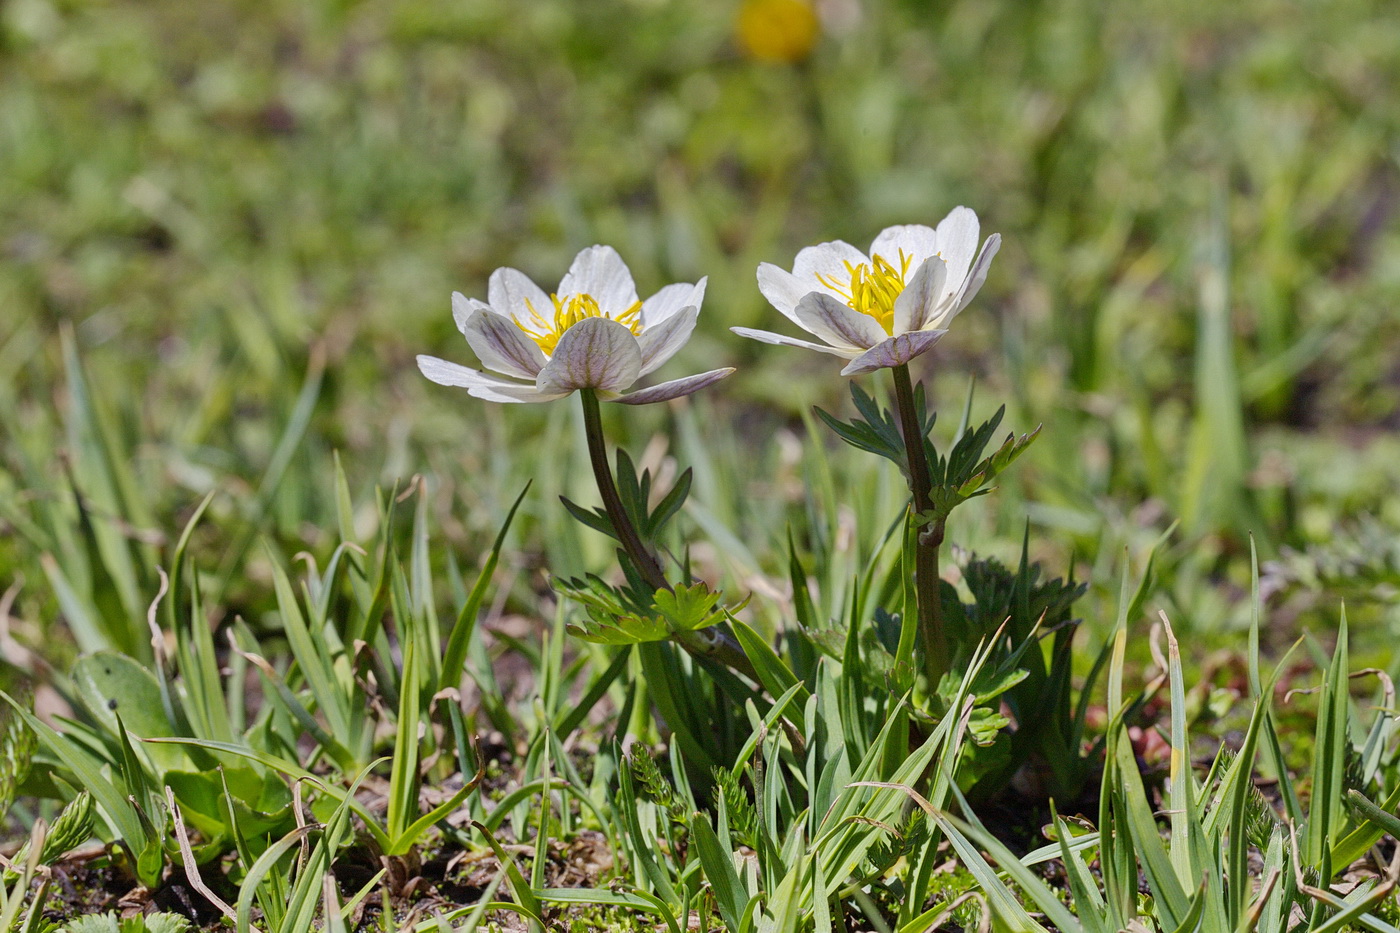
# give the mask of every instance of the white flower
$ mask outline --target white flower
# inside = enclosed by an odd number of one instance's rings
[[[431,356],[418,356],[419,368],[428,379],[443,385],[465,387],[474,397],[497,402],[538,402],[562,398],[581,388],[595,389],[600,399],[635,404],[663,401],[695,392],[734,372],[732,368],[719,369],[663,383],[628,394],[621,394],[639,378],[662,365],[683,346],[694,328],[707,282],[668,285],[644,302],[639,300],[630,271],[614,249],[597,245],[579,252],[555,294],[547,294],[522,273],[510,268],[497,269],[489,279],[487,303],[453,293],[453,319],[484,367],[503,376],[475,370]]]
[[[1000,244],[1000,234],[989,236],[974,260],[980,228],[975,212],[960,205],[935,228],[919,225],[887,227],[873,242],[869,256],[842,240],[803,249],[796,257],[792,273],[765,262],[757,272],[759,288],[771,304],[801,328],[825,342],[821,344],[760,330],[735,327],[733,332],[768,343],[803,347],[850,359],[842,375],[855,375],[904,364],[931,348],[946,331],[949,323],[977,295]]]

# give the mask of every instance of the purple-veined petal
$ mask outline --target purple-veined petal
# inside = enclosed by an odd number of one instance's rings
[[[517,378],[534,381],[546,362],[546,358],[538,345],[533,341],[510,319],[489,309],[473,314],[462,329],[468,343],[486,368]]]
[[[641,354],[637,340],[625,326],[608,318],[587,318],[570,327],[560,339],[552,356],[539,373],[536,386],[544,392],[565,392],[583,388],[617,391],[627,388],[638,378],[641,366]]]
[[[939,224],[937,230],[938,249],[948,266],[945,289],[949,294],[957,292],[966,277],[978,245],[980,225],[976,213],[963,205],[953,209]]]
[[[795,313],[799,326],[832,345],[844,349],[862,351],[880,342],[888,336],[875,318],[855,310],[825,292],[810,292],[798,303]]]
[[[998,251],[1001,240],[999,234],[994,234],[987,239],[968,276],[961,284],[957,292],[949,293],[946,287],[944,296],[924,323],[924,327],[931,329],[948,327],[956,316],[972,301],[984,283],[992,260]]]
[[[641,313],[641,321],[643,336],[649,330],[665,322],[683,308],[692,307],[698,310],[702,303],[708,279],[703,277],[695,284],[679,283],[664,287],[643,302]]]
[[[985,282],[992,260],[998,252],[1001,242],[1000,234],[993,234],[987,238],[957,298],[955,315],[971,302]]]
[[[518,270],[503,267],[494,271],[488,282],[488,303],[495,311],[525,323],[531,322],[536,314],[544,322],[553,318],[553,305],[548,295],[526,275]]]
[[[520,388],[522,384],[505,378],[476,370],[438,358],[426,355],[418,355],[417,362],[420,370],[425,377],[438,384],[446,386],[471,388],[475,387]]]
[[[797,323],[794,312],[798,302],[809,292],[816,287],[815,283],[804,282],[791,273],[771,263],[761,263],[757,271],[758,288],[771,305],[795,323]]]
[[[920,331],[890,337],[853,360],[841,371],[842,375],[851,376],[872,372],[878,369],[894,367],[906,363],[930,349],[946,332],[946,330]]]
[[[927,259],[935,255],[939,247],[938,238],[934,229],[925,225],[910,224],[888,227],[877,236],[871,247],[871,256],[882,258],[899,269],[901,251],[910,261],[909,269],[917,269]]]
[[[772,345],[781,345],[813,350],[849,359],[859,356],[862,351],[855,349],[845,349],[812,342],[766,331],[741,327],[731,327],[730,330],[738,335]]]
[[[893,329],[895,334],[921,330],[931,317],[944,290],[947,270],[946,262],[936,256],[932,256],[919,265],[910,280],[895,301],[894,308]]]
[[[469,299],[459,292],[452,292],[452,308],[454,320],[459,331],[465,334],[465,324],[476,312],[490,309],[489,305],[476,299]]]
[[[662,365],[674,355],[688,340],[694,328],[699,313],[696,307],[685,307],[670,316],[660,324],[643,330],[637,341],[641,354],[641,367],[639,375],[646,375]]]
[[[545,392],[533,386],[520,386],[502,387],[481,386],[468,388],[468,394],[475,398],[498,403],[529,403],[553,401],[567,396],[570,392]]]
[[[620,403],[633,405],[646,404],[664,401],[691,394],[715,383],[734,372],[734,368],[730,367],[710,371],[666,382],[647,388],[623,395],[613,400]]]
[[[615,318],[638,301],[635,285],[629,269],[615,250],[608,246],[595,245],[579,252],[561,282],[558,294],[561,298],[585,293],[596,300],[603,314]]]

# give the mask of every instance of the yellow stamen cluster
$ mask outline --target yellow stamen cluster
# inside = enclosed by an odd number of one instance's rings
[[[550,297],[553,307],[552,317],[545,317],[527,301],[531,318],[529,322],[517,321],[517,326],[538,345],[546,355],[552,355],[562,335],[572,326],[587,318],[611,318],[600,309],[597,300],[587,294],[578,294],[566,297],[551,293]],[[638,301],[612,319],[628,328],[633,335],[640,335],[642,327],[640,316],[642,303]]]
[[[819,282],[839,295],[854,310],[873,317],[889,335],[893,333],[894,311],[895,302],[904,289],[912,258],[901,249],[898,255],[898,267],[880,256],[874,256],[870,265],[845,263],[849,281],[843,282],[838,278],[816,275]]]

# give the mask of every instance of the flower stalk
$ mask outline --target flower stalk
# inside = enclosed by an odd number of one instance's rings
[[[923,649],[925,671],[928,681],[927,690],[934,691],[950,663],[946,633],[943,625],[940,587],[939,552],[944,536],[943,524],[940,520],[917,533],[915,551],[915,576],[919,639]],[[907,454],[909,478],[915,514],[922,516],[932,512],[931,490],[932,484],[922,429],[916,409],[911,378],[907,363],[892,367],[895,389],[895,402]]]
[[[580,391],[583,407],[587,442],[591,464],[604,507],[624,551],[648,585],[655,590],[673,591],[656,556],[642,539],[623,504],[610,468],[602,430],[599,400],[594,390],[585,388]],[[672,638],[693,656],[718,662],[757,683],[759,679],[749,659],[739,644],[718,626],[705,629],[674,632]]]
[[[591,464],[604,506],[624,551],[650,587],[656,590],[672,590],[656,557],[643,542],[624,507],[609,466],[601,424],[600,406],[595,390],[583,389],[580,394],[582,400],[587,441]]]

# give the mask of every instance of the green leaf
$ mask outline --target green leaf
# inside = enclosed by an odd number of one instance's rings
[[[527,882],[514,859],[501,845],[490,831],[483,824],[474,821],[472,825],[482,833],[506,872],[511,891],[517,902],[537,920],[542,914],[540,902],[533,889]]]
[[[1394,812],[1400,802],[1400,787],[1397,787],[1386,800],[1384,806],[1378,805],[1356,789],[1348,790],[1344,801],[1347,807],[1363,823],[1353,834],[1365,832],[1365,836],[1351,844],[1353,848],[1334,850],[1332,864],[1347,865],[1366,851],[1384,834],[1400,840],[1400,817]],[[1358,849],[1352,860],[1345,857]],[[1369,840],[1362,846],[1361,841]],[[1350,836],[1342,842],[1350,840]]]
[[[101,763],[97,761],[83,748],[68,738],[59,734],[25,709],[9,695],[0,690],[0,695],[34,731],[40,740],[74,775],[82,788],[92,793],[105,812],[109,821],[118,834],[121,842],[135,853],[145,847],[148,841],[145,828],[135,808],[129,801],[127,791],[105,776]]]
[[[705,814],[696,812],[692,817],[689,824],[699,860],[714,893],[717,906],[727,928],[731,930],[739,929],[746,904],[749,899],[734,864],[732,850],[719,839]]]
[[[130,657],[110,651],[102,651],[80,658],[75,665],[72,676],[75,688],[86,707],[109,734],[116,736],[118,715],[127,729],[138,738],[172,737],[176,734],[165,713],[159,683],[148,668]],[[154,764],[162,770],[192,767],[189,758],[178,746],[152,747],[150,754]]]
[[[1025,867],[993,837],[946,814],[936,813],[933,817],[945,834],[962,863],[975,878],[989,902],[989,906],[1000,922],[997,928],[1014,933],[1043,933],[1046,929],[1028,914],[1014,893],[985,859],[978,847],[987,851],[1017,883],[1030,899],[1042,910],[1061,933],[1080,933],[1082,926],[1038,876]],[[965,833],[976,836],[976,845]]]
[[[662,589],[655,592],[653,607],[665,622],[670,632],[693,631],[713,626],[723,618],[724,612],[715,608],[722,594],[718,592],[711,592],[704,582],[698,582],[690,586],[679,585],[672,592]]]
[[[1313,789],[1306,838],[1306,856],[1309,866],[1320,867],[1330,852],[1334,839],[1343,832],[1346,757],[1350,747],[1348,724],[1350,709],[1347,619],[1343,608],[1334,653],[1326,674],[1317,717],[1312,773]]]
[[[163,777],[171,788],[187,822],[208,838],[232,838],[233,827],[229,825],[228,803],[224,796],[226,785],[233,808],[232,816],[243,835],[254,837],[288,832],[292,827],[291,795],[284,783],[271,774],[244,767],[224,767],[222,777],[217,773],[171,771]]]
[[[643,525],[642,534],[648,540],[654,539],[664,527],[680,510],[689,496],[693,479],[693,469],[687,468],[679,476],[671,489],[650,514]]]
[[[811,696],[810,692],[768,642],[764,639],[747,623],[738,619],[732,619],[734,634],[745,654],[749,659],[763,685],[773,696],[778,697],[795,687],[800,687],[796,695],[799,708],[804,707]]]
[[[541,902],[546,902],[571,905],[600,905],[625,907],[659,916],[666,924],[668,933],[681,933],[677,918],[661,900],[644,892],[632,892],[593,888],[547,888],[536,891],[536,895]]]
[[[440,692],[462,683],[462,673],[472,642],[472,633],[476,628],[476,619],[482,610],[482,603],[486,598],[486,591],[489,587],[505,542],[505,534],[511,530],[511,524],[531,485],[525,482],[525,487],[515,498],[493,542],[470,593],[463,604],[445,644],[442,648],[442,677],[438,685]]]
[[[560,500],[569,514],[581,523],[590,528],[620,541],[620,537],[614,529],[610,518],[602,508],[589,510],[573,502],[566,497],[560,495]]]

